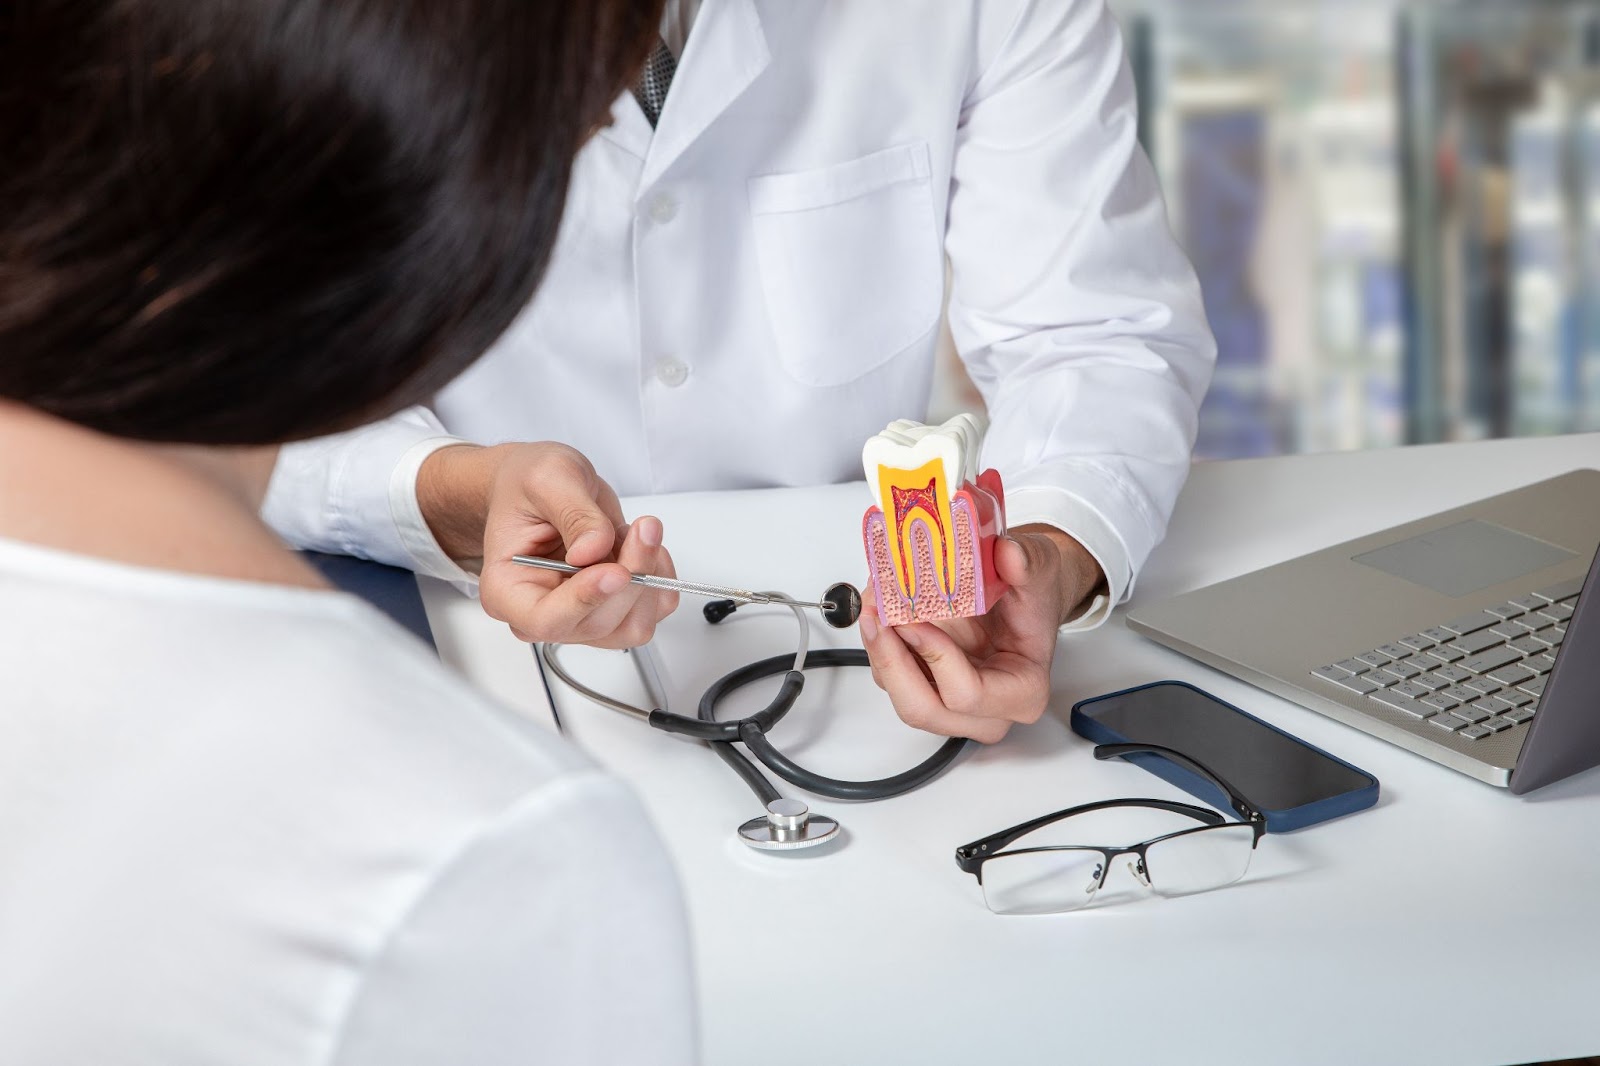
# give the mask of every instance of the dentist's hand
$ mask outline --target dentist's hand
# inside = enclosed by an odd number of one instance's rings
[[[994,562],[998,575],[1012,587],[985,616],[935,623],[912,623],[894,628],[881,624],[875,602],[865,604],[859,624],[875,680],[889,695],[897,714],[908,724],[941,735],[968,737],[988,744],[1002,739],[1013,724],[1034,722],[1044,713],[1050,693],[1050,670],[1060,624],[1074,616],[1105,583],[1097,563],[1077,541],[1052,527],[1032,526],[1016,530],[996,544]]]
[[[417,499],[442,550],[466,568],[480,570],[480,600],[487,614],[508,624],[518,639],[531,642],[579,643],[608,648],[634,647],[649,641],[657,623],[677,607],[678,594],[639,587],[628,581],[631,572],[676,577],[659,519],[647,516],[626,524],[616,496],[583,455],[564,444],[538,443],[481,447],[466,445],[443,448],[426,459],[417,479]],[[570,577],[511,563],[517,553],[561,559],[587,569]]]

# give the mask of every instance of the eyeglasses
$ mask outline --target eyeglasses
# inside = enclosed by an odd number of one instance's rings
[[[1096,746],[1093,756],[1101,760],[1142,753],[1158,755],[1200,775],[1218,786],[1241,821],[1230,821],[1216,810],[1185,803],[1151,799],[1121,799],[1081,805],[1026,822],[956,849],[957,866],[978,878],[987,907],[996,914],[1043,914],[1077,910],[1089,904],[1104,884],[1115,859],[1130,855],[1129,870],[1143,886],[1165,897],[1188,895],[1230,885],[1243,877],[1267,824],[1261,811],[1215,773],[1178,751],[1155,745],[1126,743]],[[1151,809],[1185,817],[1200,823],[1132,844],[1120,846],[1057,845],[1010,848],[1013,843],[1048,826],[1088,813],[1119,808]]]

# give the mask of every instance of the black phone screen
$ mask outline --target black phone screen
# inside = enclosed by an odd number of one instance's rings
[[[1128,741],[1163,745],[1195,759],[1219,775],[1262,810],[1289,810],[1371,786],[1373,779],[1199,691],[1183,685],[1163,683],[1081,704],[1080,711]]]

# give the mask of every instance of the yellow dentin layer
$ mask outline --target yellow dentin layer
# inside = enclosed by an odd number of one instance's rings
[[[913,547],[910,537],[910,526],[915,517],[921,516],[930,528],[935,552],[941,564],[940,577],[943,595],[947,598],[953,596],[956,570],[956,545],[951,508],[951,492],[943,460],[936,459],[913,470],[900,469],[882,465],[878,467],[880,498],[884,501],[890,553],[903,594],[910,600],[916,597],[916,576],[912,560]]]

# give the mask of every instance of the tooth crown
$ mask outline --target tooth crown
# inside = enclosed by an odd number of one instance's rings
[[[863,537],[881,618],[889,625],[983,614],[1005,589],[993,569],[993,540],[1004,531],[1003,487],[995,470],[978,473],[977,458],[984,427],[976,416],[962,414],[937,427],[900,420],[869,440],[863,448],[863,466],[876,504],[863,517]]]

